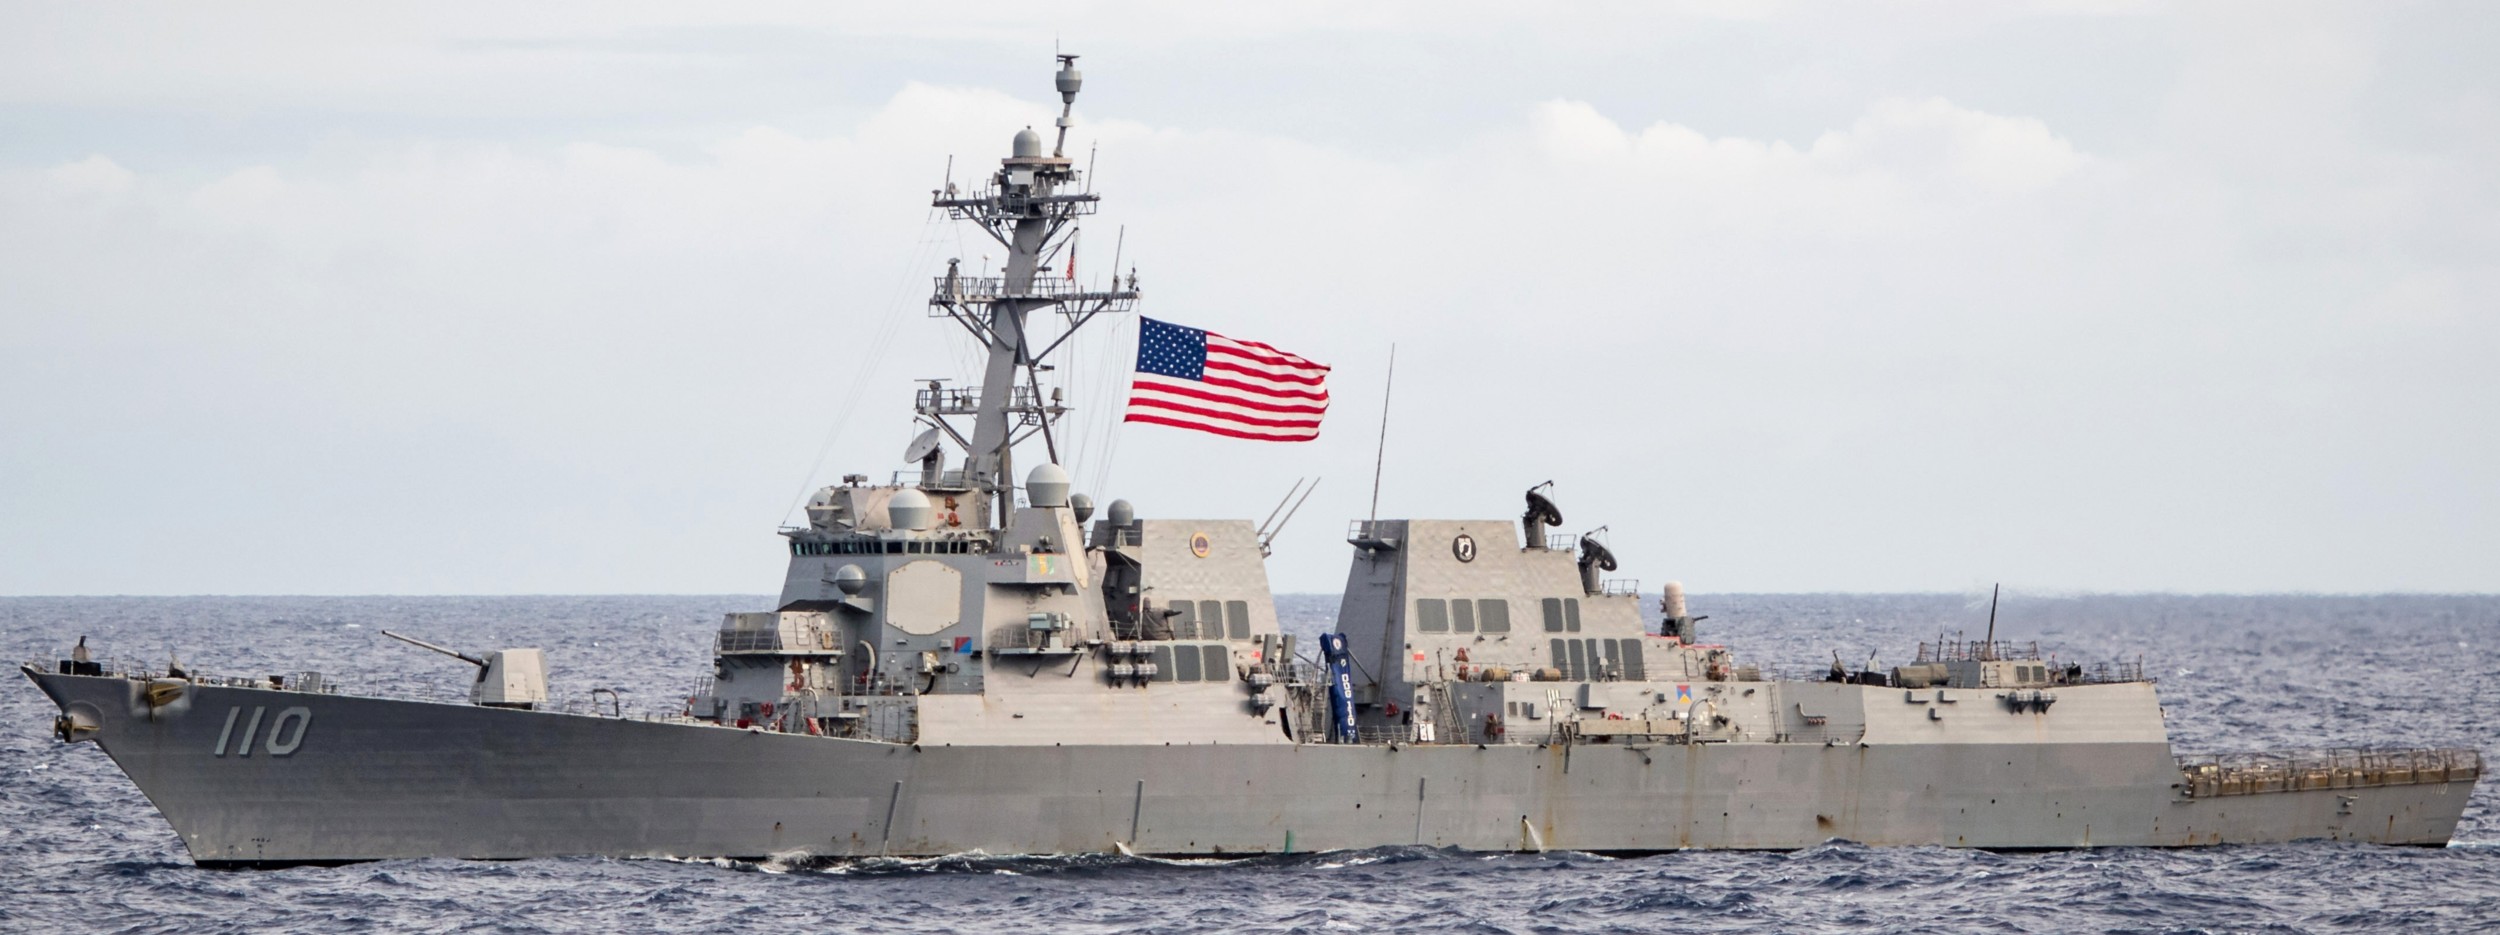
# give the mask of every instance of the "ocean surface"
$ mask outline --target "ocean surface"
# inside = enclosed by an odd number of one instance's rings
[[[1620,860],[1571,853],[1482,855],[1405,847],[1226,861],[967,855],[931,860],[762,865],[723,861],[562,859],[510,862],[394,861],[330,868],[229,872],[194,869],[171,830],[93,744],[61,745],[48,734],[54,711],[28,682],[0,687],[0,932],[1242,932],[1423,931],[1533,933],[1664,932],[2500,932],[2500,820],[2492,782],[2482,783],[2450,848],[2327,845],[2012,853],[1923,848],[1872,849],[1837,841],[1796,853],[1687,852]],[[2160,682],[2174,744],[2183,752],[2382,745],[2473,746],[2495,756],[2493,718],[2500,708],[2500,596],[2009,596],[1999,611],[1998,638],[2034,641],[2062,661],[2140,661]],[[671,708],[708,666],[709,638],[722,612],[768,607],[764,596],[457,598],[0,598],[0,652],[49,663],[84,633],[98,653],[162,664],[171,653],[196,672],[253,676],[316,669],[362,693],[460,698],[464,667],[381,637],[384,626],[467,647],[547,647],[553,691],[581,707],[592,688],[622,688],[628,710]],[[1921,639],[1982,633],[1988,611],[1985,595],[1694,595],[1704,635],[1779,673],[1819,673],[1833,658],[1907,662]],[[1314,635],[1332,622],[1334,596],[1280,597],[1288,631]]]

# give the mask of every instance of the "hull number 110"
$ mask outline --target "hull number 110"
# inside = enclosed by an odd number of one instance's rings
[[[282,709],[268,724],[264,733],[263,722],[268,709],[263,706],[254,706],[246,718],[240,705],[230,708],[213,751],[214,756],[224,757],[231,751],[238,757],[251,757],[255,738],[261,739],[266,753],[274,757],[289,756],[300,747],[312,719],[310,709],[300,706]],[[237,736],[237,727],[241,725],[241,734]]]

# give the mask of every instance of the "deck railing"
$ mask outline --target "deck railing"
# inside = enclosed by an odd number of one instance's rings
[[[1921,641],[1915,663],[1944,662],[1975,660],[2024,660],[2040,658],[2037,642],[2020,643],[2013,641],[1968,641],[1949,640],[1932,643]]]
[[[2410,749],[2374,749],[2340,748],[2323,750],[2191,755],[2175,758],[2183,774],[2182,793],[2192,798],[2380,786],[2477,781],[2483,769],[2480,751],[2466,748]]]

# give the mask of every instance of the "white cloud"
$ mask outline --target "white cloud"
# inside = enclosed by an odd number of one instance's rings
[[[1260,515],[1297,475],[1329,477],[1273,565],[1281,588],[1326,590],[1343,570],[1334,520],[1366,510],[1381,358],[1401,347],[1385,513],[1504,516],[1524,485],[1557,477],[1574,521],[1608,522],[1637,573],[1712,588],[1938,588],[1989,575],[2093,588],[2484,587],[2500,500],[2477,481],[2500,455],[2489,420],[2429,421],[2500,404],[2474,360],[2500,329],[2475,298],[2495,286],[2489,132],[2447,147],[2387,145],[2344,108],[2320,113],[2231,68],[2307,69],[2302,95],[2364,101],[2371,40],[2312,30],[2294,52],[2247,51],[2221,23],[2138,134],[2076,131],[2049,98],[1831,58],[1813,61],[1823,99],[1738,130],[1696,90],[1655,91],[1639,55],[1591,72],[1525,47],[1503,73],[1525,96],[1434,112],[1428,147],[1233,118],[1222,100],[1175,120],[1081,111],[1076,140],[1109,198],[1085,239],[1089,272],[1117,249],[1144,274],[1150,314],[1274,342],[1338,365],[1338,403],[1321,443],[1262,447],[1140,430],[1118,434],[1118,469],[1079,463],[1080,476],[1154,515]],[[925,200],[953,153],[958,181],[985,173],[1013,130],[1055,117],[1042,65],[1003,91],[902,80],[841,85],[842,105],[720,125],[621,121],[639,101],[713,101],[760,83],[733,49],[709,53],[686,23],[560,24],[388,15],[306,26],[342,42],[239,66],[266,38],[205,38],[157,67],[84,87],[31,77],[70,62],[0,64],[6,100],[285,112],[315,128],[236,156],[79,138],[71,154],[0,171],[0,378],[1,490],[0,591],[728,590],[770,587],[779,557],[770,533],[829,425],[843,425],[825,474],[884,469],[905,436],[906,378],[971,375],[963,340],[919,306],[927,275],[999,252],[974,233],[931,222]],[[1323,60],[1345,39],[1416,57],[1393,13],[1364,10],[1317,28],[1241,11],[1197,17]],[[1080,403],[1070,447],[1109,450],[1123,346],[1101,330],[1062,371]],[[1674,20],[1673,27],[1855,49],[1770,5]],[[1274,68],[1279,81],[1338,85],[1353,108],[1415,96],[1392,75],[1301,75],[1300,59]],[[1218,63],[1141,74],[1096,56],[1089,106]],[[116,557],[129,531],[222,547],[180,563],[133,564]],[[561,133],[426,120],[545,112],[572,115]],[[1795,84],[1782,46],[1729,81]],[[411,121],[324,129],[328,106]],[[1486,43],[1496,27],[1437,19],[1425,32]],[[2257,144],[2234,135],[2243,109],[2267,123]],[[1629,27],[1588,48],[1640,47]],[[388,529],[341,549],[339,529]]]
[[[2071,174],[2087,159],[2035,118],[1999,116],[1957,107],[1947,101],[1886,99],[1875,102],[1849,129],[1826,132],[1801,151],[1785,142],[1711,137],[1693,128],[1662,122],[1632,134],[1585,102],[1555,99],[1538,107],[1534,134],[1541,149],[1558,162],[1649,174],[1663,181],[1692,185],[1734,181],[1786,184],[1805,176],[1847,177],[1873,171],[1932,184],[1939,196],[1975,189],[1992,194],[2036,190]]]
[[[135,178],[133,173],[109,158],[101,155],[93,155],[81,160],[56,166],[46,172],[47,179],[58,193],[70,196],[90,195],[109,196],[124,194],[131,189]]]

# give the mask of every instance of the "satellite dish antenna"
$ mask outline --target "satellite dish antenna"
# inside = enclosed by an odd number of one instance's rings
[[[907,462],[921,462],[938,453],[941,442],[941,432],[935,428],[931,428],[918,435],[908,446],[903,458]]]
[[[1561,525],[1563,519],[1558,507],[1539,491],[1551,486],[1552,480],[1527,489],[1525,496],[1526,508],[1521,519],[1526,549],[1541,550],[1549,548],[1544,530]]]
[[[1580,554],[1577,563],[1585,592],[1593,596],[1603,592],[1601,573],[1618,570],[1618,563],[1611,551],[1591,534],[1582,534],[1578,542]]]
[[[1583,535],[1578,543],[1582,556],[1581,561],[1583,565],[1593,566],[1604,571],[1618,571],[1619,565],[1611,550],[1591,536]]]
[[[1531,488],[1526,494],[1527,512],[1543,526],[1560,526],[1564,521],[1562,515],[1551,499]]]

